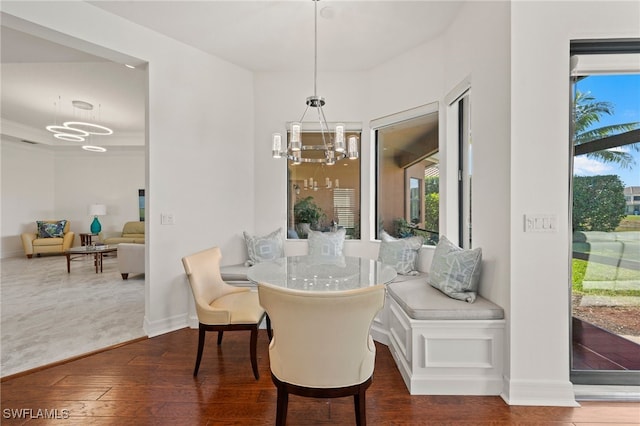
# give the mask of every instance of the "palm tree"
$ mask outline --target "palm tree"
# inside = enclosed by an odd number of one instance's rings
[[[614,107],[612,103],[603,101],[598,101],[591,95],[576,91],[575,98],[574,123],[574,145],[576,146],[589,142],[640,128],[640,123],[636,122],[612,125],[591,129],[590,128],[593,124],[598,123],[604,114],[613,115],[614,111]],[[629,168],[635,164],[635,160],[630,153],[619,150],[606,149],[587,153],[587,157],[609,163],[616,163],[622,168]],[[630,148],[636,151],[640,151],[640,143],[629,144]]]

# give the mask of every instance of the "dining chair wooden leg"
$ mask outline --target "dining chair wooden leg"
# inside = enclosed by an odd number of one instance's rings
[[[206,330],[202,323],[199,326],[199,337],[198,344],[197,357],[193,374],[194,377],[197,376],[202,357],[205,340],[205,336]]]
[[[223,330],[219,330],[218,333],[217,341],[217,345],[221,345],[223,336]]]
[[[356,426],[366,426],[366,407],[365,390],[361,389],[358,393],[354,395],[354,399],[356,422]]]
[[[258,329],[259,325],[257,323],[254,328],[251,329],[250,348],[250,354],[252,367],[254,375],[257,381],[259,378],[259,374],[257,362],[257,347]]]
[[[273,333],[271,325],[271,321],[267,313],[266,318],[266,324],[269,341],[271,341],[273,337]]]
[[[277,387],[277,407],[276,422],[276,426],[286,426],[286,421],[288,406],[288,392],[281,386]]]

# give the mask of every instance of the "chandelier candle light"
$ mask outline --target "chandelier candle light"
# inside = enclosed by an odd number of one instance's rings
[[[349,136],[345,144],[345,125],[341,123],[335,125],[334,135],[330,132],[324,112],[322,108],[325,103],[325,99],[317,95],[317,4],[318,0],[312,0],[314,4],[314,95],[306,98],[306,107],[299,121],[290,124],[289,141],[286,151],[282,151],[282,136],[279,132],[272,135],[272,158],[288,158],[293,164],[310,163],[320,163],[333,166],[337,161],[347,158],[353,160],[358,158],[358,137],[354,135]],[[320,131],[322,138],[322,145],[303,145],[302,140],[302,124],[309,107],[316,109],[318,117]],[[305,157],[303,151],[324,151],[324,156],[319,158]]]

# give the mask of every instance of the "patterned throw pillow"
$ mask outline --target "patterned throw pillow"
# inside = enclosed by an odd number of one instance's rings
[[[430,272],[428,276],[428,283],[432,286],[438,289],[450,297],[472,303],[476,300],[481,268],[482,253],[480,248],[470,250],[462,249],[452,243],[443,235],[439,241],[435,250]]]
[[[258,237],[249,235],[246,231],[243,233],[247,248],[249,258],[245,263],[248,267],[258,263],[284,257],[284,243],[282,233],[282,228],[278,228],[277,230],[265,236]]]
[[[393,237],[384,231],[381,231],[380,235],[381,243],[379,250],[378,260],[383,263],[391,266],[395,268],[397,273],[401,275],[416,275],[419,273],[416,269],[416,263],[419,251],[424,243],[423,237],[419,236],[397,239]]]
[[[346,234],[346,229],[342,228],[335,232],[323,232],[310,230],[308,234],[308,251],[309,255],[334,256],[343,256],[343,247]]]
[[[59,238],[64,237],[64,229],[68,220],[60,220],[62,221],[55,222],[37,221],[37,232],[39,238]]]

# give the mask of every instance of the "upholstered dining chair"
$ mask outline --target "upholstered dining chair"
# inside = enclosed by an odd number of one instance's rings
[[[276,425],[286,425],[286,420],[289,394],[319,398],[354,397],[356,425],[366,425],[365,392],[372,382],[376,350],[370,334],[370,327],[376,314],[384,306],[385,290],[384,285],[337,292],[308,292],[283,288],[260,282],[258,289],[260,304],[265,308],[273,326],[273,336],[269,348],[269,356],[272,379],[277,389],[277,404]]]
[[[182,258],[183,265],[193,293],[199,324],[199,336],[197,356],[193,375],[197,376],[202,357],[206,331],[218,331],[217,345],[221,345],[224,331],[247,330],[251,332],[250,343],[250,354],[252,367],[255,378],[259,380],[259,375],[257,363],[257,339],[259,326],[265,316],[265,310],[260,306],[257,293],[248,288],[241,288],[230,285],[222,280],[220,273],[221,250],[217,247],[213,247]],[[267,331],[271,338],[271,331],[269,318],[267,316]]]

